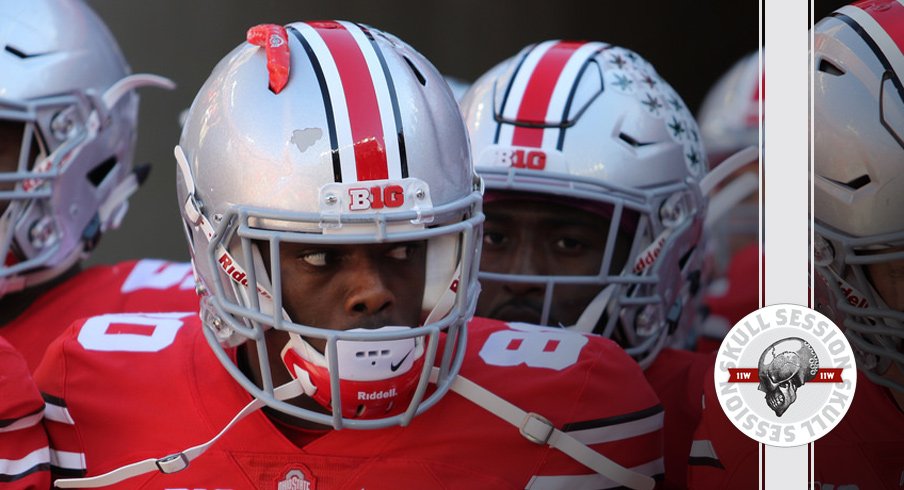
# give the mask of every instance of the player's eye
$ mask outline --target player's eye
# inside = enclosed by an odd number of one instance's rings
[[[567,237],[563,237],[558,239],[555,243],[555,248],[560,251],[570,253],[579,253],[585,249],[585,244],[578,240],[571,238]]]
[[[483,242],[485,246],[493,247],[497,247],[505,244],[506,240],[506,236],[502,233],[495,232],[489,231],[485,231],[483,237]]]
[[[408,260],[412,256],[419,245],[412,243],[407,243],[406,244],[402,244],[393,247],[388,251],[386,255],[391,258],[397,260]]]
[[[327,265],[327,259],[328,259],[326,251],[313,251],[311,252],[307,252],[300,255],[299,258],[308,264],[315,267],[323,267]]]

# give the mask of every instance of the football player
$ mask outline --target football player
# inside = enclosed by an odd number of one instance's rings
[[[729,329],[742,318],[759,307],[758,281],[761,253],[758,236],[759,162],[755,158],[740,168],[716,189],[709,203],[705,226],[707,237],[707,270],[705,274],[704,309],[699,324],[697,349],[703,351],[715,351]],[[759,128],[762,99],[759,53],[755,52],[745,56],[722,75],[705,96],[698,115],[701,133],[711,167],[716,168],[728,157],[749,147],[759,146]]]
[[[666,410],[656,415],[665,419],[665,486],[683,488],[692,432],[699,415],[703,373],[712,363],[714,357],[685,350],[693,329],[703,254],[702,233],[706,202],[700,184],[708,166],[696,121],[679,96],[649,63],[632,51],[604,43],[550,40],[529,46],[480,77],[463,99],[462,109],[472,142],[476,168],[486,184],[484,242],[480,274],[483,289],[476,314],[511,322],[525,322],[596,334],[616,340],[642,367]]]
[[[3,31],[4,50],[0,54],[0,174],[0,255],[5,259],[0,266],[0,333],[22,352],[31,370],[35,369],[48,343],[77,318],[114,311],[157,311],[191,307],[195,302],[189,265],[147,260],[81,270],[79,264],[94,248],[103,233],[118,226],[127,211],[127,199],[147,176],[148,166],[132,167],[137,131],[138,97],[134,89],[147,85],[172,88],[172,82],[156,76],[131,73],[113,36],[93,11],[81,1],[40,0],[25,2],[5,0],[0,1],[0,27]]]
[[[132,75],[112,35],[100,19],[80,0],[0,0],[0,243],[0,334],[24,356],[25,373],[35,370],[49,343],[75,319],[106,312],[187,309],[197,305],[189,265],[153,260],[133,261],[81,270],[79,264],[94,248],[102,234],[118,225],[127,211],[127,200],[147,174],[147,167],[132,168],[137,127],[138,99],[134,89],[144,86],[172,87],[171,82],[158,76]],[[40,427],[36,417],[11,388],[30,385],[30,375],[19,383],[5,385],[0,398],[0,431],[12,441],[9,452],[0,440],[0,482],[27,486],[42,474],[47,478],[47,442],[27,450],[25,446],[35,438],[15,435]],[[20,393],[23,398],[38,393],[33,387]]]
[[[217,65],[193,102],[175,152],[178,165],[177,193],[199,283],[201,314],[106,315],[79,322],[52,346],[36,374],[38,384],[62,415],[46,424],[57,459],[56,476],[84,476],[56,480],[59,487],[116,485],[120,488],[602,488],[613,486],[652,488],[661,453],[658,400],[631,359],[614,342],[591,335],[472,318],[478,295],[477,271],[483,217],[480,180],[474,173],[465,129],[451,91],[435,68],[414,49],[390,34],[352,22],[322,21],[253,27],[247,39]]]
[[[904,30],[897,20],[904,8],[894,0],[861,1],[838,9],[814,26],[813,61],[814,92],[812,130],[814,149],[814,306],[843,329],[855,352],[858,371],[856,391],[847,414],[831,432],[815,442],[814,481],[816,488],[899,488],[904,474],[904,377],[900,374],[904,356],[904,304],[901,300],[904,217],[900,211],[904,203],[904,95],[900,77],[904,70],[904,55],[899,47],[904,39]],[[693,488],[756,488],[758,465],[757,444],[736,431],[721,409],[712,383],[706,384],[706,409],[694,443],[705,451],[689,472]]]

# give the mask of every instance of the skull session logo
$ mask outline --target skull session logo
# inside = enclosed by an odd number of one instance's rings
[[[825,316],[811,309],[797,305],[782,304],[768,306],[746,316],[729,331],[722,343],[717,356],[714,377],[718,399],[727,416],[737,428],[753,439],[768,445],[787,447],[811,443],[834,428],[850,407],[856,384],[856,367],[852,349],[840,329]]]

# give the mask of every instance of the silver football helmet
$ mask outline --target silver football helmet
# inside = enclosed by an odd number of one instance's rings
[[[484,179],[488,198],[512,191],[568,203],[576,203],[610,219],[599,231],[607,237],[598,272],[590,276],[574,275],[513,274],[483,266],[480,273],[481,282],[526,283],[542,285],[545,291],[541,323],[548,324],[552,299],[562,285],[596,284],[600,289],[574,325],[560,325],[583,331],[592,331],[616,339],[646,367],[665,344],[678,341],[677,331],[686,332],[693,322],[702,256],[701,236],[705,202],[698,185],[708,166],[698,127],[685,103],[648,62],[630,50],[598,42],[547,41],[525,47],[519,54],[497,65],[476,81],[463,99],[461,108],[469,131],[478,174]],[[628,260],[618,265],[613,251],[620,240],[628,240]]]
[[[815,296],[817,307],[844,329],[858,355],[858,365],[875,382],[903,390],[904,386],[881,375],[894,363],[904,369],[904,310],[889,297],[883,298],[877,279],[884,269],[904,267],[904,145],[904,55],[899,48],[904,32],[894,22],[895,8],[901,8],[895,1],[871,1],[842,7],[814,26],[813,60],[814,100],[813,122],[814,156]],[[899,274],[892,280],[902,281]]]
[[[717,165],[726,158],[749,146],[759,145],[759,126],[761,97],[760,86],[760,57],[758,52],[751,52],[736,62],[715,82],[702,101],[697,118],[710,165]]]
[[[757,147],[759,143],[760,110],[762,101],[760,89],[761,78],[759,52],[754,52],[743,57],[721,76],[705,96],[697,117],[711,168],[715,168],[727,158],[749,147]],[[734,254],[745,245],[758,240],[759,226],[759,206],[756,198],[759,190],[758,160],[754,159],[732,175],[711,196],[705,225],[708,238],[708,247],[712,256],[717,275],[722,275]]]
[[[173,86],[167,79],[146,75],[132,75],[115,40],[101,20],[80,0],[61,2],[42,0],[26,1],[0,0],[0,175],[0,258],[0,296],[48,281],[66,271],[93,248],[102,233],[119,225],[127,209],[127,200],[146,175],[146,169],[133,170],[132,163],[137,129],[138,97],[133,90],[140,85]]]
[[[201,314],[209,342],[230,373],[252,394],[275,409],[305,420],[337,427],[370,428],[404,424],[444,396],[463,359],[465,326],[476,306],[481,214],[481,184],[472,167],[466,132],[452,94],[438,71],[414,49],[390,34],[345,20],[258,26],[249,30],[249,42],[239,45],[217,65],[192,104],[175,154],[180,167],[177,189],[202,299]],[[427,266],[421,324],[388,326],[373,330],[337,331],[296,322],[284,310],[279,243],[368,244],[426,240]],[[330,415],[288,404],[275,395],[265,342],[257,342],[263,379],[261,388],[237,367],[228,349],[249,340],[260,341],[269,328],[287,331],[290,339],[280,356],[306,393],[331,411]],[[371,354],[387,361],[384,366],[361,368],[358,364]],[[435,360],[440,367],[435,389],[424,395]],[[259,246],[271,249],[269,264],[264,262]],[[326,343],[321,353],[308,340]],[[437,351],[442,331],[446,348]]]
[[[470,86],[470,83],[460,78],[454,76],[444,75],[444,79],[451,89],[456,101],[460,101]]]

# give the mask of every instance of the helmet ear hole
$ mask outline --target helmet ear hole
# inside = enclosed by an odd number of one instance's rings
[[[831,62],[824,58],[819,61],[818,67],[818,71],[829,74],[835,76],[840,76],[845,74],[844,70],[843,70]]]
[[[100,163],[87,173],[86,178],[95,188],[100,186],[115,167],[118,162],[115,156],[112,156]]]

